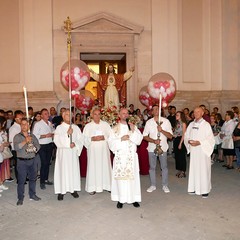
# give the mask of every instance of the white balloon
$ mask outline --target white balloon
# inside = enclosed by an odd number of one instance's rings
[[[166,91],[167,94],[170,94],[171,93],[171,89],[169,88],[167,88]]]
[[[74,73],[80,73],[80,68],[79,67],[75,67],[74,69]]]
[[[166,98],[167,94],[168,93],[164,92],[162,94],[163,98]]]

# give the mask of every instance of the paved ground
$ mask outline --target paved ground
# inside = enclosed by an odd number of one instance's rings
[[[16,182],[8,183],[9,190],[5,191],[0,199],[0,240],[38,240],[42,239],[47,240],[57,239],[62,240],[90,240],[94,239],[139,240],[153,240],[157,239],[182,240],[240,240],[239,213],[240,191],[240,174],[235,170],[225,170],[219,163],[215,163],[212,168],[212,179],[213,189],[208,199],[203,199],[199,196],[191,196],[187,194],[187,178],[183,179],[176,179],[173,159],[169,157],[169,186],[172,193],[166,194],[159,188],[152,193],[147,193],[146,190],[149,185],[149,180],[148,176],[141,176],[142,198],[141,208],[135,208],[131,205],[124,205],[122,209],[116,209],[116,203],[110,200],[110,194],[106,192],[91,196],[83,190],[80,193],[80,199],[75,199],[69,194],[65,196],[64,201],[59,202],[53,192],[53,186],[48,186],[46,190],[41,190],[38,181],[37,190],[37,195],[43,199],[38,202],[31,201],[26,197],[23,206],[16,206]],[[82,189],[86,186],[84,177],[82,180]],[[160,175],[158,170],[158,182],[160,187]]]

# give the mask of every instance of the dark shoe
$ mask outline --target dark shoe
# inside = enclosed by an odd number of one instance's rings
[[[232,166],[227,166],[226,168],[227,170],[234,169],[234,167]]]
[[[138,202],[134,202],[133,205],[133,206],[137,208],[141,206],[140,205]]]
[[[57,197],[58,201],[62,201],[64,197],[64,195],[62,194],[58,194],[58,199]]]
[[[229,167],[227,166],[229,165],[226,164],[222,165],[222,167]]]
[[[41,183],[40,186],[41,189],[44,190],[46,189],[46,187],[44,183]]]
[[[23,200],[18,200],[16,204],[17,206],[22,205],[23,205]]]
[[[189,195],[195,195],[195,192],[188,192]]]
[[[10,178],[5,180],[5,182],[8,182],[9,183],[14,181],[14,179],[10,177]]]
[[[75,198],[79,198],[79,196],[77,192],[78,191],[74,191],[74,192],[70,194]]]
[[[33,195],[34,196],[30,197],[30,200],[38,201],[42,199],[38,197],[39,196]]]
[[[202,194],[202,198],[208,198],[208,194],[209,196],[208,192],[207,194]]]
[[[121,209],[123,206],[123,204],[119,202],[117,204],[117,208]]]
[[[91,192],[88,194],[92,195],[95,195],[96,193],[96,191]]]
[[[48,180],[46,182],[45,180],[45,185],[53,185],[53,182],[52,182]]]
[[[181,172],[178,176],[178,178],[185,178],[186,176],[185,172]]]
[[[223,163],[225,161],[223,160],[217,160],[218,163]]]

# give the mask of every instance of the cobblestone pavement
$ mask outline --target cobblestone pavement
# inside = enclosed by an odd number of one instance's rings
[[[141,208],[135,208],[131,205],[124,204],[123,209],[116,209],[116,203],[110,200],[110,194],[106,192],[90,195],[84,191],[85,185],[85,178],[82,178],[82,190],[78,199],[74,199],[69,193],[65,196],[63,201],[59,202],[53,190],[53,186],[47,186],[47,190],[41,190],[38,181],[37,186],[37,195],[43,199],[38,202],[31,201],[26,197],[22,206],[16,206],[17,197],[16,190],[16,182],[6,183],[9,188],[9,190],[3,192],[0,201],[0,239],[3,240],[51,240],[55,239],[64,240],[90,240],[94,239],[137,240],[162,240],[166,239],[173,240],[240,240],[239,214],[240,188],[240,173],[236,170],[227,170],[221,166],[223,164],[215,163],[212,167],[212,182],[213,188],[208,199],[203,199],[199,196],[191,196],[187,194],[187,178],[179,179],[175,176],[174,160],[169,156],[169,187],[171,192],[167,194],[161,190],[161,181],[160,170],[158,170],[158,183],[157,190],[151,193],[147,193],[146,190],[149,186],[149,176],[141,176],[142,199]],[[53,164],[51,167],[51,175],[50,180],[53,178]]]

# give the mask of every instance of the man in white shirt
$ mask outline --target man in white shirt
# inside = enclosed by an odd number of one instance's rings
[[[150,167],[149,172],[151,185],[150,186],[147,190],[147,192],[152,192],[157,189],[156,188],[156,165],[157,157],[159,157],[161,167],[162,171],[162,188],[165,193],[169,193],[170,191],[168,187],[168,175],[167,158],[167,154],[168,146],[167,139],[172,139],[173,133],[171,124],[169,120],[163,117],[161,117],[160,122],[162,122],[160,126],[156,123],[159,122],[159,107],[156,105],[152,107],[153,118],[149,119],[146,123],[143,133],[144,140],[145,140],[149,143],[148,146],[149,163]],[[163,151],[163,153],[158,156],[155,155],[154,152],[156,145],[160,145]],[[160,134],[160,139],[158,139],[158,134]]]
[[[53,141],[54,129],[52,123],[48,121],[49,117],[49,113],[47,109],[45,109],[45,108],[41,110],[41,120],[37,122],[34,126],[33,133],[37,138],[39,142],[41,147],[39,151],[40,159],[41,159],[40,180],[40,186],[42,190],[46,189],[46,184],[49,185],[53,185],[53,183],[48,180],[49,170],[53,149]]]
[[[13,140],[15,136],[16,135],[21,132],[21,124],[20,126],[23,116],[23,112],[20,110],[16,110],[14,113],[14,123],[9,129],[9,141],[11,145],[11,148],[13,156],[14,163],[15,169],[14,167],[15,172],[15,176],[17,180],[18,179],[17,164],[17,157],[16,152],[14,148]],[[6,180],[9,182],[13,180],[11,177],[9,180]]]

